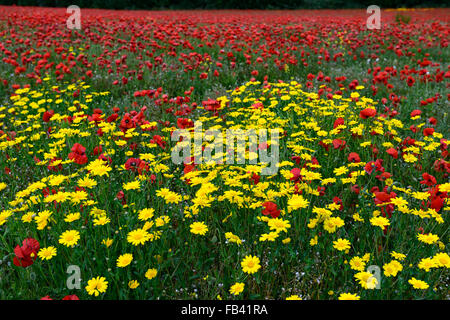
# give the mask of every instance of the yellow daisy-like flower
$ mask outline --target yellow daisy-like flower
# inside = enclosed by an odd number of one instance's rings
[[[146,208],[139,211],[138,219],[144,221],[145,221],[152,218],[154,215],[154,211],[156,211],[152,208]]]
[[[0,184],[0,191],[1,191],[7,187],[7,184],[2,182]]]
[[[388,219],[384,217],[380,216],[376,217],[374,217],[370,219],[370,222],[372,225],[380,227],[383,231],[386,226],[390,225],[390,223]]]
[[[439,252],[441,253],[437,253],[433,258],[433,259],[438,267],[443,267],[450,268],[450,256],[446,253],[445,253]]]
[[[429,286],[425,281],[419,280],[413,277],[409,280],[408,281],[413,287],[415,289],[425,290],[425,289],[429,288]]]
[[[88,281],[88,285],[85,288],[89,295],[93,295],[97,296],[101,293],[107,292],[106,291],[108,286],[108,282],[107,282],[105,277],[96,277]]]
[[[255,256],[248,255],[242,260],[241,265],[243,272],[250,274],[256,273],[261,267],[259,258]]]
[[[333,242],[333,247],[338,250],[340,251],[344,251],[345,250],[350,249],[350,241],[346,239],[341,239],[341,238]]]
[[[402,261],[403,260],[406,258],[406,255],[401,253],[398,253],[394,251],[392,253],[391,251],[391,256],[395,259]]]
[[[78,212],[74,213],[72,213],[65,216],[64,221],[69,223],[77,220],[80,219],[80,213]]]
[[[150,268],[146,271],[145,276],[146,278],[150,280],[156,277],[157,273],[157,269],[151,268]]]
[[[358,294],[345,293],[341,293],[339,297],[338,296],[338,300],[360,300],[360,296],[356,295]]]
[[[95,226],[102,226],[107,224],[110,223],[111,220],[107,217],[106,216],[102,216],[93,220]]]
[[[113,170],[108,166],[102,165],[98,166],[96,166],[91,169],[90,168],[90,173],[94,176],[102,176],[104,175],[109,176],[109,171]]]
[[[80,235],[78,231],[74,230],[68,230],[64,232],[63,232],[60,237],[59,239],[59,243],[64,245],[68,247],[72,247],[77,244],[79,239],[80,239]]]
[[[450,183],[445,183],[438,186],[440,192],[449,192],[450,194]]]
[[[190,225],[190,232],[194,234],[205,235],[208,230],[208,229],[207,225],[202,222],[195,222]]]
[[[235,284],[231,286],[229,290],[230,294],[234,295],[238,295],[242,292],[243,292],[245,285],[244,283],[235,283]]]
[[[107,238],[109,239],[103,239],[101,243],[107,247],[110,247],[112,245],[113,241],[113,239],[111,239]]]
[[[133,181],[128,183],[123,184],[123,189],[126,190],[135,190],[140,188],[140,184],[139,180],[135,180],[137,181]]]
[[[427,234],[418,234],[417,236],[419,240],[420,241],[425,243],[430,244],[436,243],[439,239],[440,238],[436,235],[429,233]]]
[[[418,266],[419,268],[424,270],[427,272],[429,272],[431,268],[439,267],[438,266],[436,262],[433,258],[424,258],[419,262]]]
[[[133,258],[132,254],[127,253],[118,257],[117,262],[117,267],[121,267],[122,268],[127,266],[132,262]]]
[[[365,289],[373,289],[377,286],[378,282],[376,278],[371,273],[363,271],[356,274],[355,273],[355,278],[358,280],[360,285]]]
[[[304,199],[302,195],[294,194],[288,201],[288,212],[290,213],[291,211],[303,208],[307,208],[309,204],[308,200]]]
[[[57,250],[55,247],[51,246],[48,247],[40,249],[37,256],[43,260],[48,260],[52,259],[52,257],[56,256],[57,252]]]
[[[143,244],[149,240],[150,238],[150,234],[146,231],[142,229],[135,229],[137,230],[130,231],[127,236],[127,241],[131,243],[136,246],[139,245]]]
[[[358,271],[364,271],[366,263],[362,258],[355,256],[357,257],[353,257],[350,261],[350,265],[351,269]]]
[[[388,277],[393,276],[395,277],[399,271],[403,270],[403,265],[402,267],[401,263],[396,260],[392,260],[392,261],[383,265],[384,273],[384,275]]]
[[[135,289],[140,285],[138,281],[136,280],[133,280],[129,281],[128,285],[130,289]]]

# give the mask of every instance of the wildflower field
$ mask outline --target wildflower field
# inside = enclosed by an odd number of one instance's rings
[[[0,299],[444,299],[449,299],[450,284],[449,229],[450,190],[449,133],[449,9],[381,10],[381,29],[368,30],[366,10],[274,11],[124,11],[81,9],[81,29],[68,29],[66,8],[0,7]],[[245,163],[220,163],[229,153],[216,150],[207,129],[219,130],[225,137],[228,129],[263,130],[278,140],[259,141],[256,150],[233,150]],[[267,164],[260,161],[261,150],[278,155],[274,173],[261,174]],[[193,154],[179,164],[172,161],[175,148],[187,145]],[[173,134],[182,129],[192,138],[200,131],[201,147],[197,148]],[[215,161],[201,161],[207,152]]]

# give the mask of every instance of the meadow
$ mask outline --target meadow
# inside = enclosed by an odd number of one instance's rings
[[[67,28],[66,8],[0,7],[0,299],[332,299],[449,299],[450,271],[449,238],[450,182],[449,141],[449,9],[389,9],[381,11],[381,29],[368,30],[366,10],[226,11],[130,11],[81,9],[81,30]],[[171,135],[182,128],[194,135],[195,123],[202,123],[203,141],[199,160],[212,148],[207,130],[252,129],[278,133],[279,139],[257,144],[258,151],[276,148],[279,160],[275,174],[262,174],[263,162],[250,163],[258,154],[247,150],[244,165],[194,160],[194,155],[180,164],[173,163],[172,152],[180,142]],[[213,159],[224,159],[225,154],[216,152]]]

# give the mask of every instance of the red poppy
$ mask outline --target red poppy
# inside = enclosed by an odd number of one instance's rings
[[[395,159],[399,158],[398,157],[398,152],[397,150],[393,148],[390,148],[386,150],[387,153]]]
[[[269,215],[273,218],[277,218],[280,214],[280,210],[278,210],[277,205],[278,204],[269,201],[263,203],[264,210],[262,212],[263,215]]]
[[[355,152],[351,152],[348,156],[348,161],[351,162],[357,163],[361,162],[360,156]]]
[[[85,154],[86,148],[79,144],[79,143],[75,143],[71,149],[71,151],[73,152],[69,153],[68,158],[75,161],[75,163],[82,165],[87,163],[88,161],[88,159],[86,153]]]
[[[14,265],[25,268],[33,264],[37,257],[37,254],[40,248],[40,244],[36,239],[32,238],[27,238],[22,242],[22,246],[17,245],[14,250],[15,256],[13,260]]]
[[[377,113],[377,111],[371,108],[367,108],[360,111],[360,116],[362,119],[366,119],[370,117],[374,117]]]

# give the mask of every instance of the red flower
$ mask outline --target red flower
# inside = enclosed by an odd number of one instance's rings
[[[141,164],[142,160],[138,158],[130,158],[126,161],[125,165],[125,169],[128,170],[135,172],[139,166]]]
[[[333,128],[335,128],[339,126],[339,125],[343,125],[345,124],[345,120],[342,118],[337,118],[334,123],[333,126]]]
[[[33,264],[37,257],[37,253],[40,249],[40,245],[38,241],[32,238],[27,238],[22,242],[22,246],[17,245],[14,250],[15,256],[13,260],[14,265],[25,268]]]
[[[78,300],[80,299],[76,296],[78,295],[67,295],[61,300]]]
[[[334,149],[344,150],[342,149],[344,149],[346,145],[346,141],[344,140],[338,139],[334,139],[332,142]]]
[[[423,180],[419,182],[422,184],[424,184],[428,186],[432,186],[436,184],[437,182],[435,177],[425,172],[422,175]]]
[[[48,110],[50,111],[45,111],[43,115],[43,118],[42,118],[44,122],[49,122],[51,118],[52,116],[53,118],[54,112],[53,110]]]
[[[75,143],[71,149],[71,151],[73,152],[69,153],[68,158],[75,161],[75,163],[82,165],[87,163],[88,161],[88,159],[86,153],[85,154],[86,148],[79,144],[79,143]]]
[[[280,214],[280,212],[277,207],[277,204],[269,201],[263,203],[263,207],[265,208],[262,212],[263,215],[269,215],[273,218],[277,218]]]
[[[353,162],[357,163],[361,162],[360,155],[359,157],[358,153],[352,152],[348,155],[348,160],[349,162]]]
[[[433,134],[435,130],[434,129],[434,128],[425,128],[423,131],[423,135],[426,136],[434,135]]]
[[[377,113],[377,111],[371,108],[367,108],[360,111],[360,116],[362,119],[366,119],[370,117],[374,117]]]
[[[390,149],[386,150],[387,153],[395,159],[399,158],[398,157],[398,152],[397,150],[393,148],[388,148]]]

